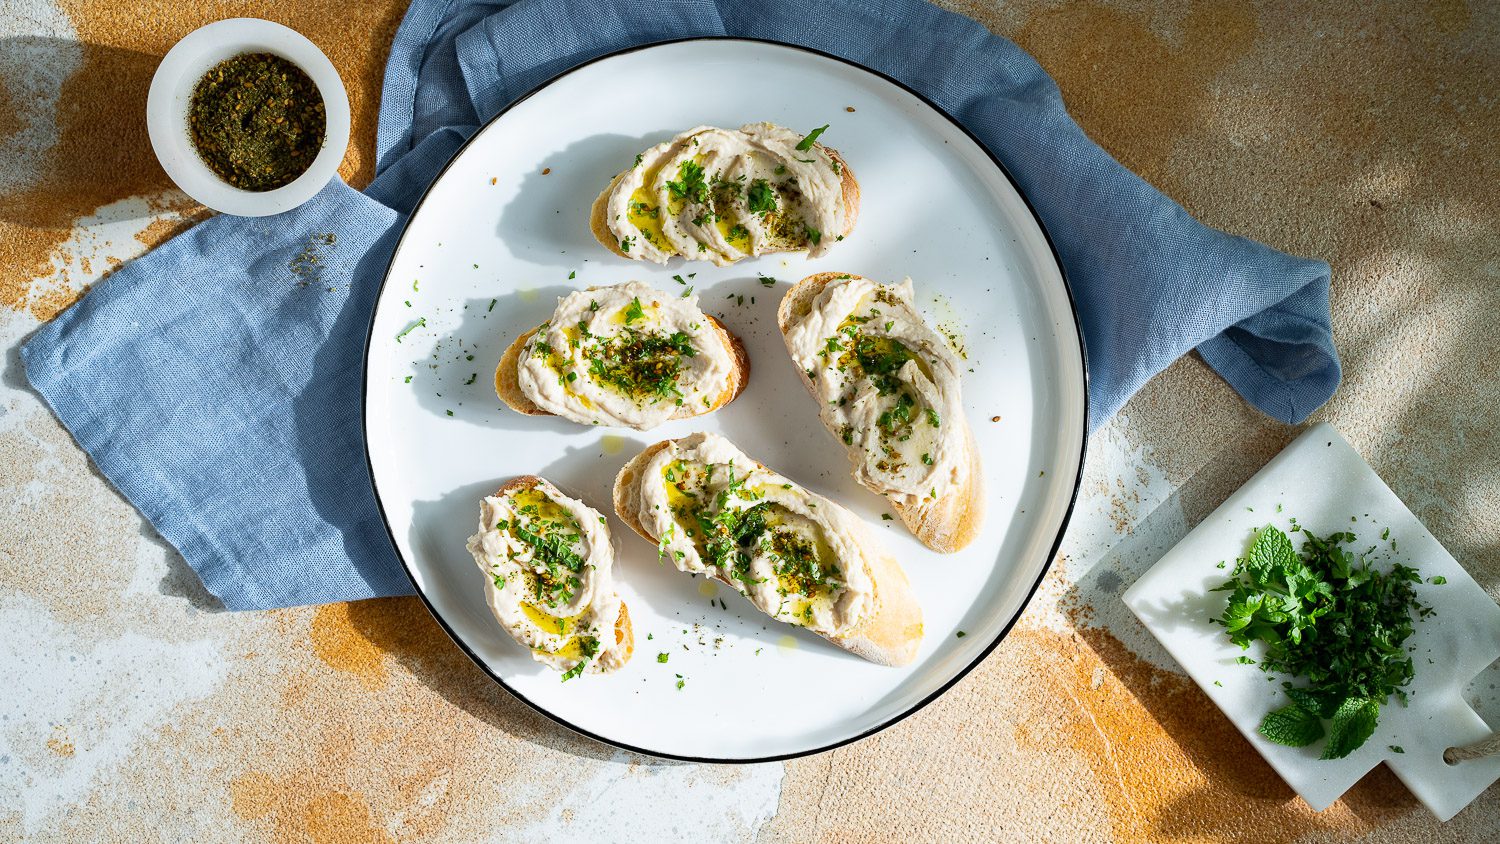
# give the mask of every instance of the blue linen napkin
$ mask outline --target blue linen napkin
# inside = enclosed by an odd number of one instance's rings
[[[460,143],[506,104],[571,66],[622,47],[690,36],[737,35],[801,44],[851,59],[900,79],[965,123],[1008,167],[1048,228],[1068,273],[1087,341],[1092,429],[1113,414],[1146,380],[1192,348],[1252,404],[1282,422],[1298,423],[1329,398],[1341,378],[1328,317],[1329,267],[1205,227],[1094,145],[1068,116],[1055,84],[1027,53],[968,19],[914,0],[834,0],[830,2],[695,0],[626,4],[597,0],[415,0],[396,36],[386,73],[377,144],[377,178],[363,195],[336,180],[304,207],[268,219],[214,217],[126,266],[36,335],[22,350],[28,377],[103,472],[183,555],[209,589],[231,609],[255,609],[411,593],[373,502],[360,425],[361,363],[368,320],[397,229],[425,186]]]

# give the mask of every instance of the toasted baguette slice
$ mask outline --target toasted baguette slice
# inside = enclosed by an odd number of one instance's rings
[[[840,240],[852,233],[858,218],[861,194],[857,178],[840,152],[817,142],[811,148],[827,156],[840,178],[839,185],[840,199],[845,214],[841,231],[821,233],[821,237],[831,241]],[[646,260],[641,249],[627,251],[621,247],[621,238],[611,229],[609,207],[611,197],[622,182],[632,174],[633,167],[617,174],[595,200],[591,208],[590,229],[598,242],[619,257],[635,260]],[[700,255],[676,253],[687,260],[711,260],[718,265],[727,265],[751,256],[747,254],[731,260],[722,259],[710,250]],[[765,247],[758,252],[762,255],[786,252],[807,252],[810,246],[796,247]]]
[[[520,598],[525,599],[526,582],[513,583],[511,578],[496,578],[495,571],[487,566],[488,558],[481,539],[488,530],[497,528],[480,522],[480,533],[470,539],[468,548],[485,574],[486,601],[500,626],[523,646],[531,650],[534,658],[566,673],[564,679],[583,673],[607,673],[622,667],[633,656],[634,638],[628,607],[613,593],[612,568],[615,551],[607,524],[598,512],[582,502],[567,496],[549,482],[537,476],[526,475],[512,479],[500,487],[491,498],[509,498],[535,491],[554,501],[576,506],[583,517],[578,520],[581,528],[601,541],[592,545],[587,559],[588,577],[602,578],[601,587],[608,590],[608,597],[617,603],[618,611],[612,628],[613,646],[601,645],[594,654],[579,661],[578,655],[561,657],[554,653],[535,649],[520,639],[507,620],[508,615],[514,620],[516,613],[512,606]],[[542,604],[533,602],[541,614],[546,612]],[[481,506],[481,520],[486,515]]]
[[[851,533],[858,552],[857,559],[839,559],[842,567],[863,564],[870,585],[869,604],[853,626],[839,635],[819,634],[837,646],[875,663],[890,666],[907,665],[915,658],[923,633],[922,613],[906,575],[898,563],[878,542],[859,519],[832,501],[793,485],[791,492],[815,503],[819,509],[827,508]],[[642,485],[647,482],[648,467],[657,455],[674,444],[692,443],[713,435],[695,434],[688,437],[655,443],[627,463],[618,474],[612,495],[617,515],[645,540],[662,547],[663,543],[641,519]],[[716,567],[709,566],[705,574],[739,592],[740,587]]]
[[[717,318],[703,313],[708,325],[712,327],[711,337],[724,347],[732,364],[720,390],[706,406],[699,402],[688,402],[676,407],[670,419],[688,418],[713,412],[733,401],[745,390],[750,374],[750,359],[742,341]],[[523,391],[520,376],[520,366],[538,329],[532,329],[517,337],[505,350],[494,373],[494,383],[497,396],[511,409],[526,415],[555,415],[539,405]]]
[[[942,553],[953,553],[967,546],[977,535],[983,522],[984,500],[980,460],[971,429],[962,414],[952,414],[958,418],[948,420],[948,424],[962,424],[962,454],[955,470],[960,482],[946,494],[936,498],[885,493],[861,476],[860,461],[872,459],[870,454],[852,447],[847,450],[855,466],[854,477],[874,492],[884,494],[907,528],[926,546]],[[831,283],[848,279],[864,280],[850,274],[829,272],[807,276],[787,291],[778,308],[778,324],[786,340],[789,353],[796,357],[788,333],[792,326],[810,314],[820,293]],[[797,366],[799,377],[812,396],[819,398],[813,379],[803,367]],[[837,438],[841,434],[833,429],[828,413],[819,413],[829,431]]]

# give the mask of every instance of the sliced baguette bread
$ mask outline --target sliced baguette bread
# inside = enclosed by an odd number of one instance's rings
[[[872,491],[885,496],[910,531],[929,548],[946,554],[958,551],[975,539],[983,522],[984,502],[979,453],[959,399],[958,358],[937,333],[924,323],[912,300],[909,280],[899,285],[884,285],[845,273],[819,273],[800,280],[785,294],[778,308],[778,325],[804,385],[817,401],[825,427],[845,444],[855,478]],[[912,434],[934,444],[925,451],[907,444]],[[932,387],[941,371],[949,389]],[[904,413],[895,403],[904,398],[909,403]],[[841,295],[829,286],[850,285]],[[856,299],[854,290],[866,291]]]
[[[600,243],[619,257],[665,264],[671,257],[710,261],[722,266],[756,255],[804,251],[818,257],[831,245],[852,233],[859,214],[860,187],[852,170],[839,151],[814,142],[802,152],[795,149],[802,136],[771,124],[751,124],[734,131],[699,126],[642,153],[633,166],[616,175],[593,203],[589,228]],[[729,149],[706,156],[693,149],[692,160],[705,159],[708,169],[699,174],[700,192],[680,169],[684,151],[705,133],[730,145]],[[823,206],[809,199],[789,176],[822,182]],[[735,155],[734,140],[746,141],[746,149]],[[663,226],[671,226],[678,238],[668,236]],[[738,225],[744,234],[729,237]],[[670,172],[673,161],[678,162],[678,173]]]
[[[663,560],[670,560],[681,570],[705,574],[739,592],[772,618],[804,626],[838,646],[872,662],[893,667],[913,661],[923,634],[922,613],[903,570],[857,517],[835,503],[804,489],[755,461],[718,435],[700,433],[653,444],[626,464],[616,478],[613,496],[616,513],[641,537],[657,545]],[[704,468],[716,465],[721,494],[709,495],[715,473]],[[826,549],[835,557],[828,560],[812,549]],[[712,563],[717,546],[721,564]],[[814,582],[821,576],[829,579],[821,586]]]
[[[631,303],[640,301],[645,315],[632,323],[650,329],[653,301],[676,313],[669,314],[686,333],[694,351],[689,360],[678,359],[686,368],[673,385],[678,393],[696,397],[676,403],[680,398],[649,393],[641,400],[614,384],[598,384],[586,347],[580,346],[564,350],[563,366],[551,366],[557,379],[566,379],[569,371],[576,376],[571,383],[545,378],[523,378],[523,366],[543,352],[535,343],[538,329],[527,330],[507,347],[494,373],[496,395],[510,408],[525,415],[563,415],[583,424],[622,426],[644,430],[669,419],[687,418],[713,412],[733,400],[745,389],[750,373],[750,361],[742,341],[717,319],[698,310],[696,297],[667,296],[636,281],[611,287],[593,288],[559,299],[559,309],[544,327],[555,325],[558,315],[569,311],[569,300],[578,297],[590,303],[608,302],[588,314],[605,314],[628,309]],[[703,373],[695,368],[698,361],[717,357],[724,365]],[[699,388],[682,380],[699,372],[706,381]],[[592,336],[582,340],[597,341],[610,336],[591,331]],[[619,405],[618,411],[604,412],[606,402]],[[613,327],[617,336],[628,324]],[[586,401],[569,401],[569,397],[583,396]],[[682,315],[690,311],[685,323]]]
[[[553,484],[535,475],[514,477],[481,503],[480,531],[470,538],[467,546],[485,576],[486,601],[500,626],[531,652],[534,659],[562,672],[564,681],[585,673],[606,673],[622,667],[633,655],[633,630],[627,606],[615,593],[612,565],[616,553],[607,523],[598,511],[558,490]],[[563,536],[562,552],[547,543],[534,543],[531,538],[549,538],[555,535]]]

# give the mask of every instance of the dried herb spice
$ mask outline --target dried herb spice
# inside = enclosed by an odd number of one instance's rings
[[[228,184],[247,191],[266,191],[284,186],[305,172],[323,145],[326,131],[326,117],[322,95],[306,73],[290,61],[269,53],[246,53],[225,60],[208,71],[195,86],[188,112],[188,128],[193,143],[206,165]]]

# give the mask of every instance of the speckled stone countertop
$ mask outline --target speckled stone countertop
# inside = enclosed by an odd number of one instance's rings
[[[45,840],[958,841],[1314,840],[1417,841],[1490,840],[1500,825],[1500,788],[1493,788],[1451,822],[1439,826],[1382,766],[1325,813],[1312,814],[1270,770],[1122,607],[1119,591],[1298,432],[1254,413],[1197,358],[1184,358],[1150,383],[1091,442],[1084,489],[1060,559],[1014,633],[973,673],[934,705],[874,738],[814,758],[750,767],[703,767],[634,757],[568,734],[507,696],[452,646],[415,598],[258,613],[222,613],[182,561],[105,482],[25,382],[16,348],[108,271],[202,216],[151,160],[143,116],[146,85],[158,59],[175,40],[210,19],[243,15],[273,18],[303,31],[329,53],[348,83],[356,123],[343,175],[357,186],[368,180],[382,62],[403,3],[229,1],[215,4],[0,0],[0,549],[0,838]],[[1027,48],[1056,77],[1078,122],[1113,154],[1209,224],[1333,264],[1333,323],[1346,368],[1344,386],[1318,415],[1339,429],[1495,598],[1500,591],[1500,73],[1500,5],[1446,0],[1336,9],[1319,2],[949,2]],[[1469,691],[1493,724],[1500,669],[1493,666]]]

